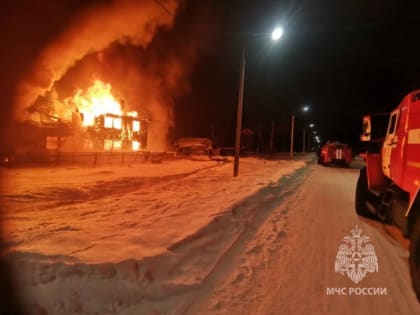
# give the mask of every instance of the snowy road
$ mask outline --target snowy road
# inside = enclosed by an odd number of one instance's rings
[[[188,299],[196,301],[187,308],[187,314],[274,314],[420,314],[420,307],[411,289],[407,260],[408,253],[404,246],[392,238],[388,232],[394,230],[377,222],[355,216],[353,203],[354,189],[359,170],[353,169],[327,168],[313,164],[295,180],[304,182],[302,186],[275,208],[251,238],[239,246],[237,255],[230,257],[225,266],[221,266],[215,279]],[[334,271],[334,264],[339,246],[355,225],[359,226],[365,235],[369,236],[376,251],[379,268],[377,273],[368,273],[364,279],[356,285],[349,278]],[[349,290],[356,288],[386,288],[386,295],[363,295],[349,294]],[[347,288],[346,295],[327,295],[327,288]]]

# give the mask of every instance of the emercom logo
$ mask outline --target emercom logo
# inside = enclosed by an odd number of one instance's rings
[[[347,275],[355,284],[359,283],[366,275],[368,273],[378,272],[378,260],[373,246],[370,242],[370,238],[368,236],[362,235],[362,230],[356,226],[351,231],[351,237],[349,234],[343,238],[344,243],[340,245],[335,262],[335,272],[343,275]]]
[[[378,260],[375,251],[374,246],[372,245],[368,236],[362,234],[362,230],[357,225],[350,231],[352,235],[348,235],[343,238],[343,242],[339,247],[336,257],[334,267],[335,272],[346,276],[356,284],[362,281],[366,277],[367,273],[374,273],[379,271]],[[327,288],[327,295],[387,295],[387,288],[363,287],[339,287],[337,288]]]

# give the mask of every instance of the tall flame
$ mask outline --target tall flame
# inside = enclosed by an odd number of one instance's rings
[[[70,103],[74,104],[83,116],[83,126],[90,126],[94,124],[95,118],[103,114],[109,114],[122,115],[122,110],[121,105],[114,97],[111,92],[112,87],[109,83],[105,83],[100,80],[95,80],[92,86],[85,91],[79,89],[73,97],[65,100],[66,104]]]

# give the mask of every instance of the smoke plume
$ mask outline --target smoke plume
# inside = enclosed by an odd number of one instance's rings
[[[42,50],[30,71],[23,79],[16,92],[15,111],[18,117],[24,117],[25,108],[31,106],[40,96],[51,95],[62,100],[72,94],[77,89],[89,87],[86,82],[99,78],[112,84],[113,89],[130,109],[147,111],[151,117],[151,135],[152,141],[150,150],[164,150],[167,131],[173,124],[173,106],[174,98],[188,92],[189,86],[187,78],[191,72],[197,49],[188,44],[182,49],[173,51],[165,49],[162,40],[154,41],[157,32],[166,33],[172,28],[180,5],[178,0],[155,1],[151,0],[116,0],[105,4],[92,6],[79,13],[76,17],[60,35]]]

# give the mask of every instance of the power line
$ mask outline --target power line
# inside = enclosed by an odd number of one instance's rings
[[[155,3],[159,6],[166,12],[171,16],[173,16],[172,12],[159,0],[154,0]]]

